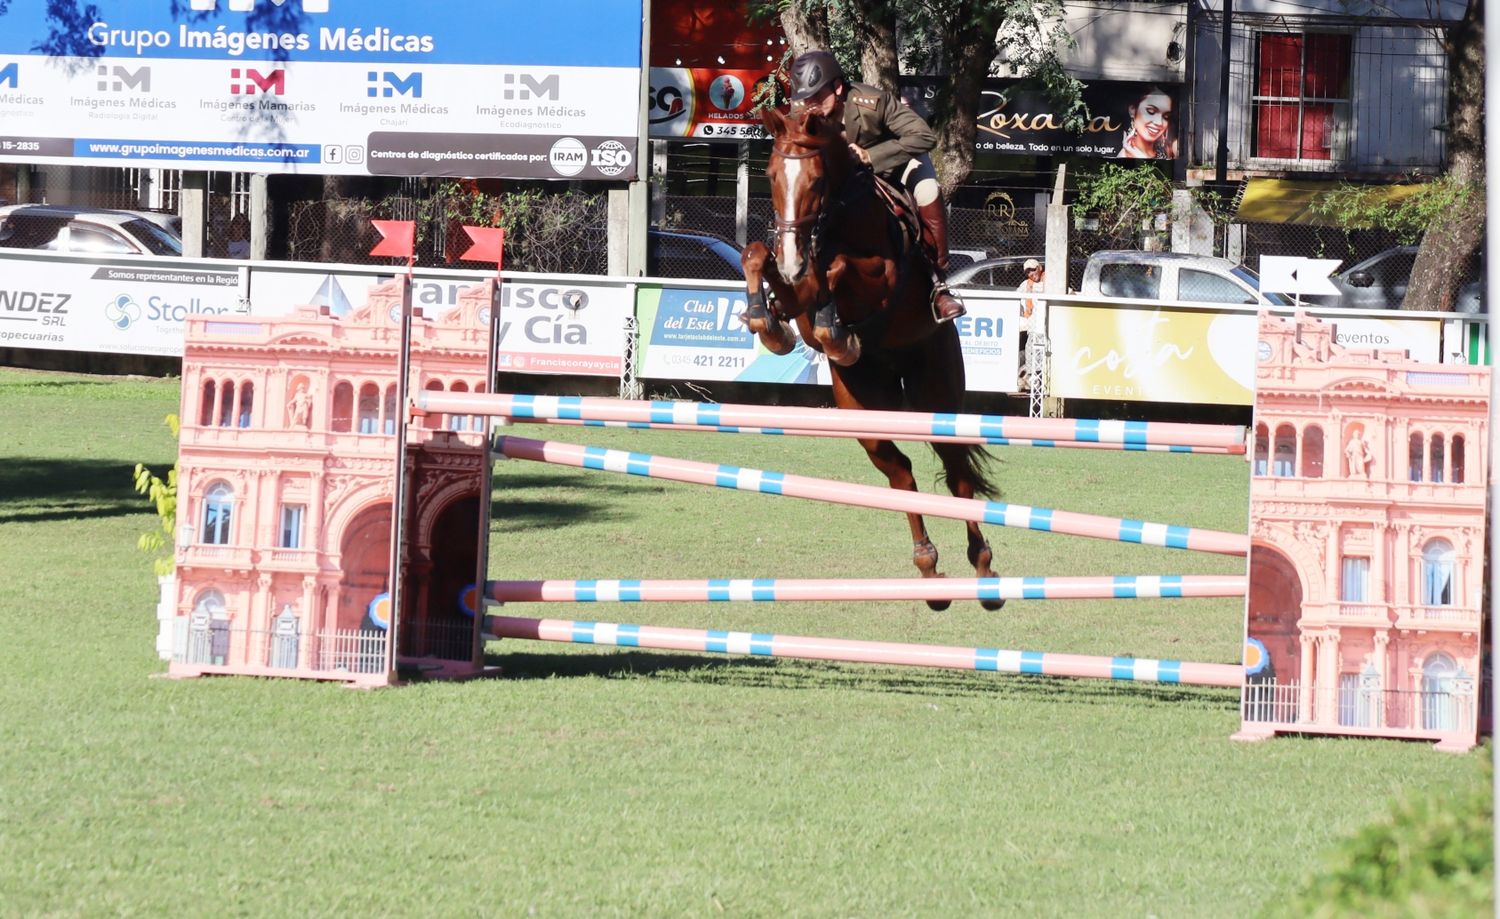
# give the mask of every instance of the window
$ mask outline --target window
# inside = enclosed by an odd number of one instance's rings
[[[1303,435],[1302,476],[1306,478],[1321,478],[1323,474],[1324,452],[1324,436],[1320,426],[1308,426]]]
[[[249,382],[241,384],[239,400],[238,428],[249,428],[253,404],[253,384]]]
[[[1421,591],[1421,604],[1425,606],[1447,606],[1453,603],[1454,552],[1451,544],[1443,539],[1433,539],[1423,547],[1420,587]]]
[[[219,421],[217,426],[224,427],[229,427],[233,426],[235,397],[235,386],[233,381],[224,381],[222,386]]]
[[[353,389],[351,384],[347,382],[338,382],[333,391],[332,416],[332,431],[340,433],[346,433],[351,431],[353,411]]]
[[[1423,482],[1424,447],[1422,434],[1414,433],[1410,436],[1409,445],[1409,480],[1413,482]]]
[[[1337,158],[1335,149],[1342,141],[1350,107],[1351,35],[1332,33],[1258,33],[1255,38],[1256,67],[1252,106],[1252,156],[1283,159],[1328,160]]]
[[[1106,263],[1101,266],[1100,275],[1100,291],[1104,296],[1135,299],[1160,299],[1160,273],[1155,266],[1135,263]]]
[[[1353,557],[1342,558],[1340,589],[1340,598],[1342,602],[1358,603],[1365,602],[1367,598],[1370,562],[1369,558]]]
[[[1256,428],[1253,470],[1253,475],[1262,476],[1267,475],[1268,469],[1269,439],[1267,428],[1263,423]]]
[[[467,429],[468,416],[462,415],[450,415],[448,418],[448,429],[454,431],[463,431]],[[461,381],[457,381],[451,386],[450,391],[455,393],[468,392],[468,388],[465,382]]]
[[[1295,475],[1296,435],[1294,429],[1289,425],[1282,425],[1277,428],[1275,438],[1273,472],[1274,476],[1289,477]]]
[[[139,251],[120,234],[105,228],[75,223],[70,226],[69,251],[98,254],[135,254]]]
[[[393,436],[396,432],[397,407],[396,400],[397,388],[395,384],[389,384],[384,395],[382,433]]]
[[[205,427],[212,426],[215,415],[216,382],[210,379],[203,383],[199,420],[200,425]]]
[[[1228,279],[1211,272],[1187,268],[1182,268],[1179,272],[1179,299],[1186,301],[1240,304],[1253,304],[1257,302],[1255,297],[1243,287]]]
[[[1457,727],[1457,701],[1453,695],[1454,685],[1457,669],[1454,659],[1444,653],[1436,652],[1427,657],[1422,666],[1422,692],[1423,728],[1449,731]]]
[[[380,391],[374,383],[368,383],[361,387],[359,401],[359,424],[358,431],[362,434],[374,434],[379,432]]]
[[[1465,480],[1465,457],[1464,453],[1465,441],[1463,435],[1454,435],[1451,446],[1452,468],[1451,480],[1453,484],[1463,484]]]
[[[210,545],[226,545],[230,543],[233,506],[233,492],[229,485],[223,482],[214,482],[205,494],[202,543]]]
[[[1445,442],[1442,434],[1434,434],[1430,442],[1429,461],[1429,481],[1441,484],[1444,480],[1445,454]]]
[[[283,505],[281,509],[279,538],[278,546],[282,548],[295,549],[301,548],[301,541],[302,525],[305,509],[305,505]]]

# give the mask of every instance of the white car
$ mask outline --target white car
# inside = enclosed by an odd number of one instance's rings
[[[1221,258],[1180,253],[1125,250],[1105,250],[1090,255],[1085,266],[1080,294],[1157,301],[1289,306],[1292,302],[1280,294],[1261,291],[1259,278],[1253,270]]]
[[[181,240],[159,224],[136,212],[98,208],[27,204],[0,207],[0,248],[27,249],[94,255],[112,255],[127,254],[161,256],[180,256],[182,252]]]

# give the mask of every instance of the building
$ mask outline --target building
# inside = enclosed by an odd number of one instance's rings
[[[390,586],[397,452],[403,397],[398,381],[402,280],[372,288],[368,303],[342,319],[306,305],[287,317],[196,315],[188,318],[183,368],[176,573],[165,586],[158,650],[172,661],[168,674],[180,677],[224,673],[307,677],[379,685],[392,680]],[[397,652],[402,659],[428,659],[427,668],[460,673],[479,668],[479,632],[458,606],[463,587],[476,582],[488,467],[483,418],[428,416],[409,428],[406,456],[408,513],[402,562],[407,576]],[[436,317],[416,316],[412,322],[411,386],[429,390],[484,391],[492,285],[462,291],[455,307]]]
[[[1263,316],[1260,335],[1250,520],[1252,542],[1242,738],[1259,738],[1281,731],[1435,739],[1444,748],[1469,749],[1476,741],[1481,662],[1481,600],[1484,557],[1489,388],[1489,368],[1415,363],[1398,351],[1357,351],[1335,345],[1332,324],[1311,318]]]

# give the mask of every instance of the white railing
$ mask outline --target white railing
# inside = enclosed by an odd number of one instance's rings
[[[1242,716],[1245,721],[1291,725],[1303,723],[1419,731],[1423,732],[1466,730],[1473,724],[1475,701],[1473,692],[1386,690],[1358,685],[1345,685],[1304,691],[1297,681],[1286,683],[1249,683],[1245,686],[1242,705]],[[1303,718],[1304,710],[1310,717],[1310,721]]]
[[[376,675],[385,671],[387,632],[339,629],[308,633],[235,628],[223,620],[212,620],[204,627],[187,626],[176,630],[172,659],[174,663],[260,671],[264,669],[343,672]]]

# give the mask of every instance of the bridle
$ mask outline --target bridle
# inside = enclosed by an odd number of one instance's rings
[[[773,224],[772,251],[779,251],[781,239],[785,234],[793,234],[795,238],[803,228],[811,225],[809,233],[809,255],[812,260],[816,260],[819,247],[819,241],[826,224],[829,209],[826,205],[817,212],[787,221],[773,212],[772,226]],[[812,148],[799,153],[792,153],[773,147],[772,154],[783,159],[800,160],[823,157],[822,148]],[[819,177],[818,182],[824,181],[825,177]]]

